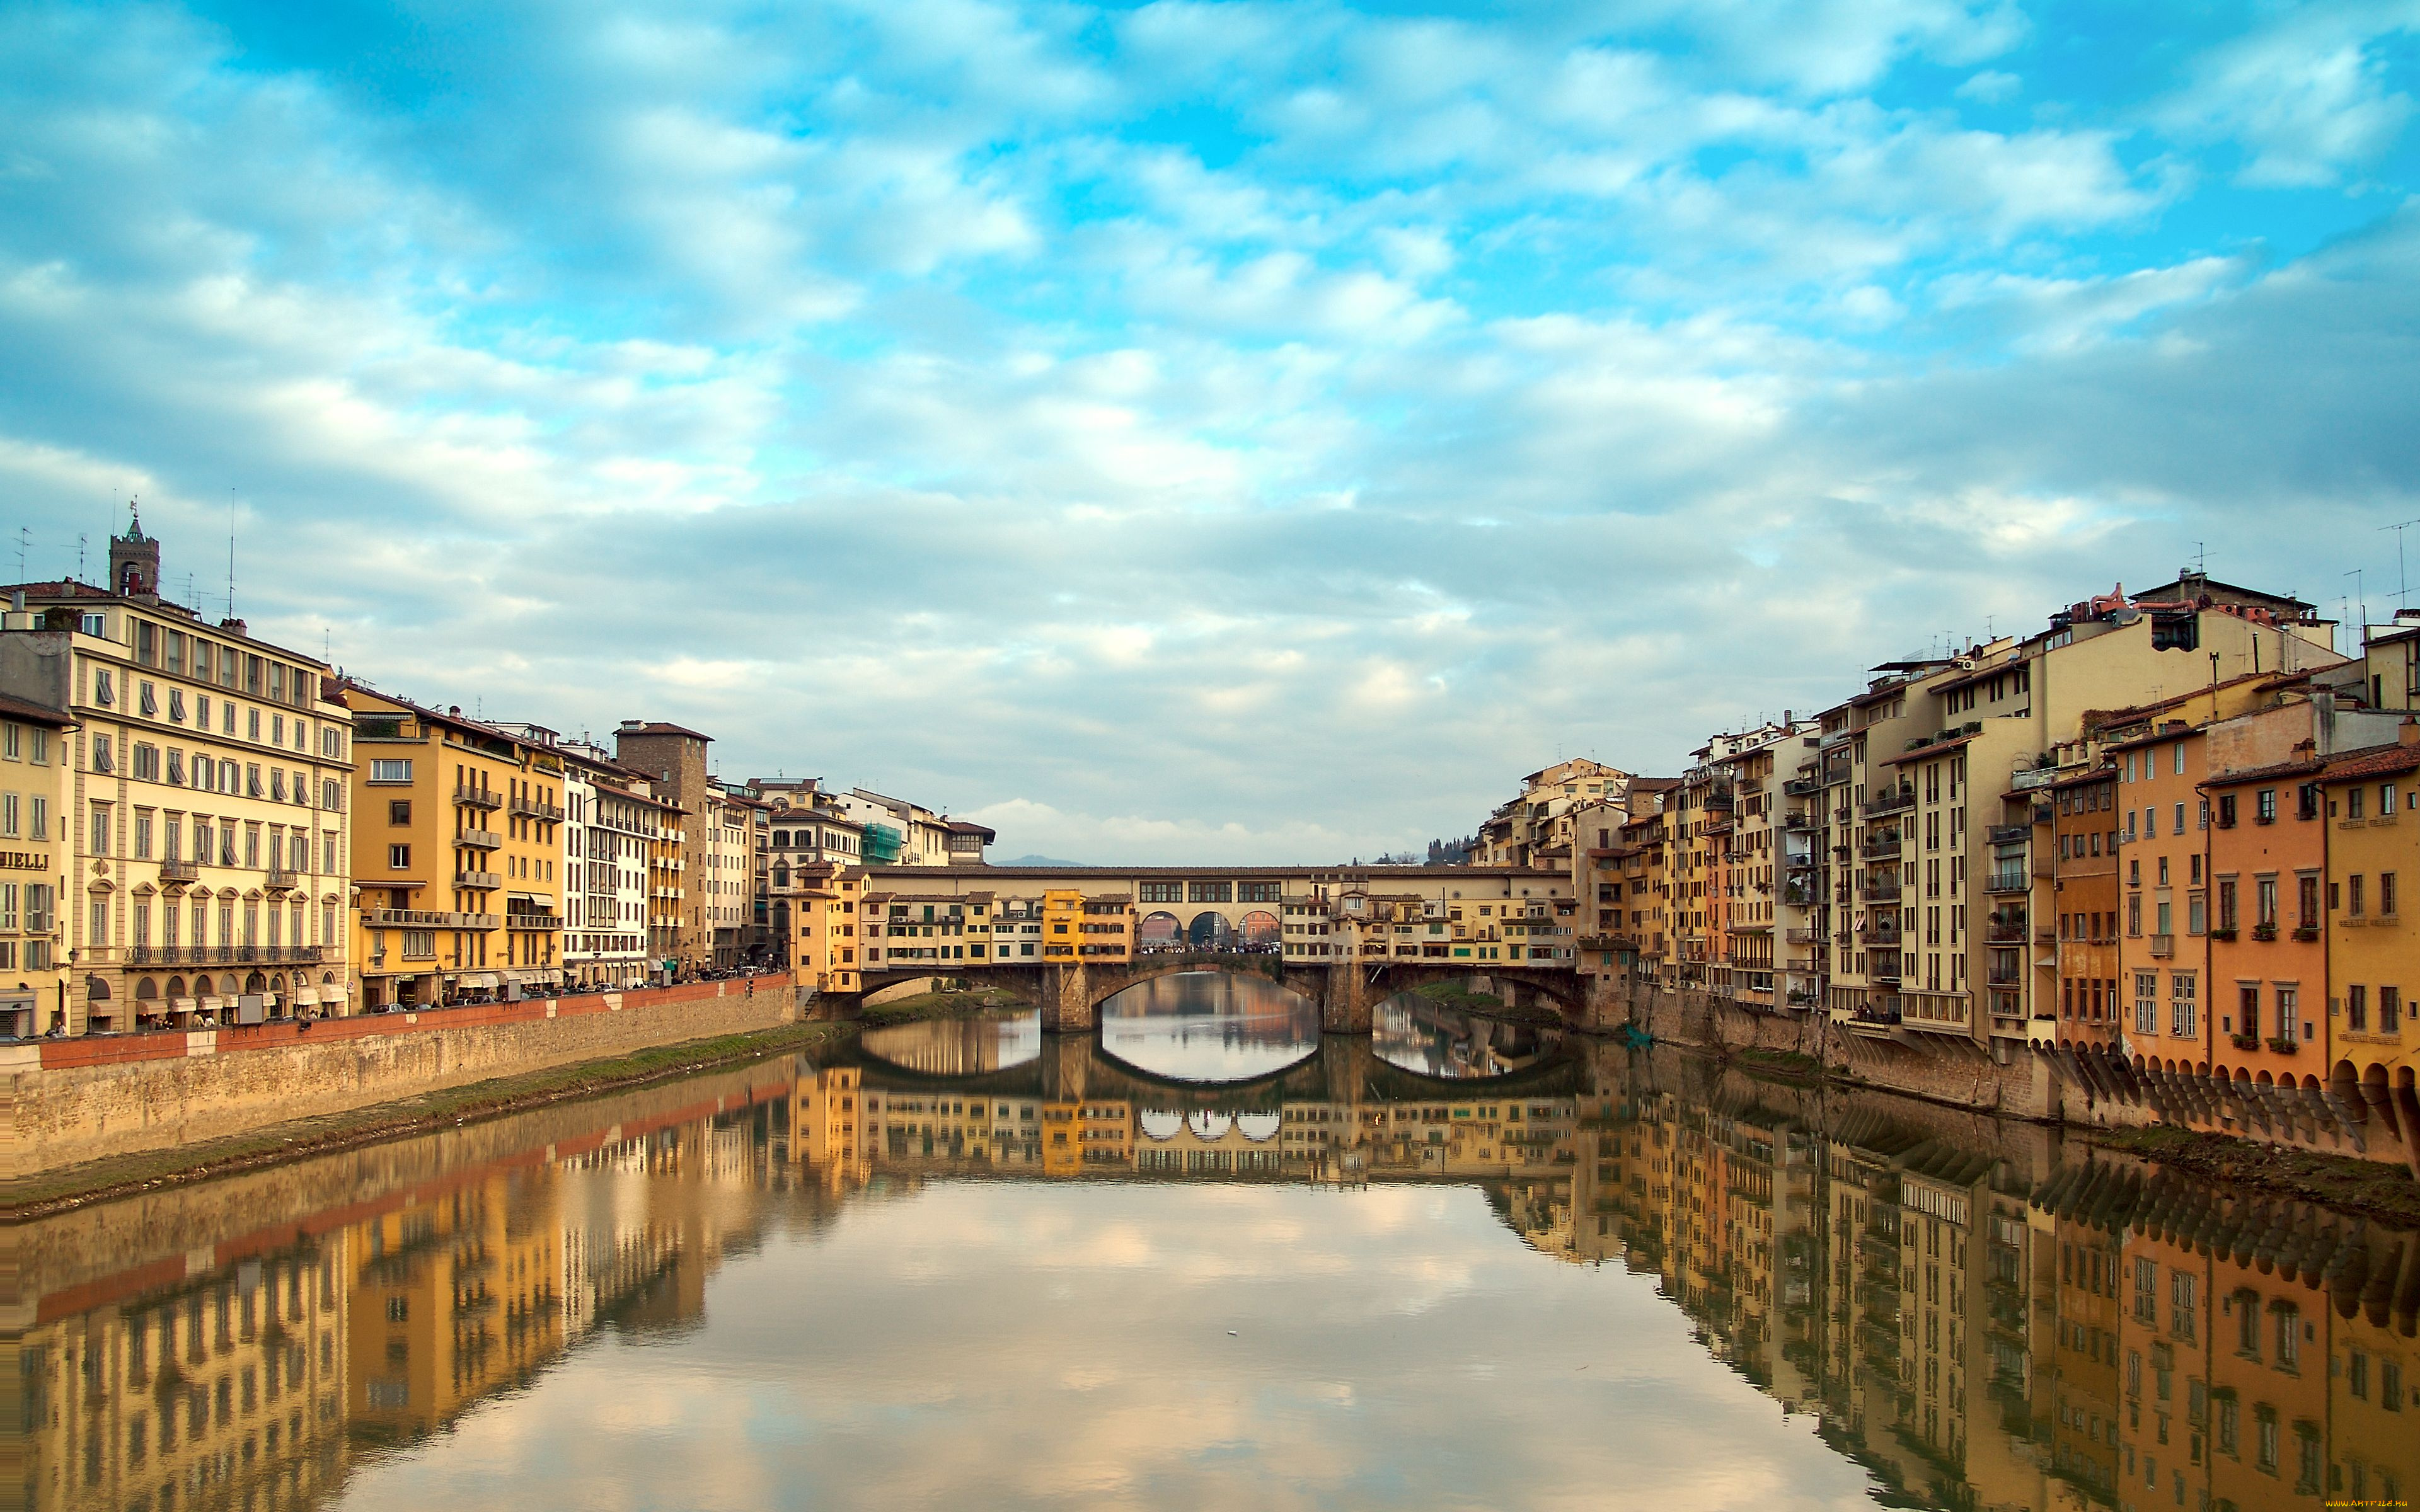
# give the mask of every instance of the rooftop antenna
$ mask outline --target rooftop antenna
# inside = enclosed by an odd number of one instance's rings
[[[2196,573],[2206,577],[2206,543],[2197,539],[2195,546],[2195,561]]]
[[[17,578],[20,582],[25,581],[27,555],[30,544],[30,529],[21,526],[18,544],[19,569]]]
[[[85,574],[85,560],[88,536],[81,532],[78,538],[78,558],[76,579],[80,583],[84,580]]]
[[[2403,531],[2420,524],[2420,518],[2382,527],[2381,531],[2391,531],[2396,533],[2397,548],[2398,583],[2397,602],[2399,609],[2408,607],[2408,578],[2405,572],[2404,542]]]
[[[235,489],[231,486],[229,511],[229,558],[227,580],[225,619],[232,620],[235,616],[236,560],[236,513]]]
[[[2353,603],[2359,606],[2360,619],[2355,623],[2361,626],[2365,638],[2366,634],[2367,618],[2364,584],[2363,569],[2355,568],[2342,575],[2355,579]]]

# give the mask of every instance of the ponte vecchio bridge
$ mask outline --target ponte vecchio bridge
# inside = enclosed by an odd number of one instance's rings
[[[862,985],[868,996],[921,980],[946,977],[1003,988],[1038,1003],[1052,1031],[1088,1031],[1105,999],[1136,983],[1179,971],[1211,969],[1264,975],[1314,1000],[1328,1031],[1367,1032],[1373,1005],[1396,993],[1434,982],[1484,977],[1492,993],[1509,1004],[1545,1002],[1574,1020],[1585,1013],[1585,989],[1576,970],[1576,906],[1572,877],[1562,871],[1523,868],[1372,866],[1368,867],[885,868],[868,871],[863,902]]]

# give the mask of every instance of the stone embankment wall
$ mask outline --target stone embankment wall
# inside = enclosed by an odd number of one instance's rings
[[[193,1032],[46,1041],[0,1048],[0,1087],[7,1088],[0,1177],[11,1177],[253,1132],[289,1119],[332,1114],[507,1075],[629,1054],[662,1045],[766,1028],[799,1018],[801,993],[784,974],[658,988],[449,1009]]]
[[[1853,1033],[1822,1014],[1757,1012],[1699,991],[1607,982],[1592,991],[1587,1020],[1592,1027],[1636,1025],[1663,1042],[1728,1053],[1751,1048],[1800,1054],[1876,1088],[2002,1116],[2088,1128],[2126,1128],[2165,1123],[2228,1134],[2270,1143],[2406,1165],[2420,1178],[2420,1102],[2398,1090],[2391,1107],[2327,1088],[2222,1084],[2204,1076],[2133,1063],[2119,1055],[2027,1047],[2004,1063],[1968,1041],[1914,1033],[1897,1040]]]
[[[379,1142],[194,1184],[165,1186],[25,1223],[8,1230],[17,1260],[13,1275],[0,1275],[0,1329],[25,1328],[261,1255],[271,1254],[402,1207],[438,1201],[498,1170],[570,1157],[791,1094],[793,1073],[783,1062],[768,1060],[593,1099],[554,1103],[407,1139]]]

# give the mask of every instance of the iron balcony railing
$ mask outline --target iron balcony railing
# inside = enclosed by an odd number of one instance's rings
[[[454,800],[458,804],[479,810],[492,810],[502,807],[504,801],[504,794],[496,790],[466,784],[458,784],[454,791]]]

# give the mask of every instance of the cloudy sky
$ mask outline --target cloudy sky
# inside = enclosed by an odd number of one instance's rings
[[[996,824],[1001,849],[1094,859],[1337,859],[1466,831],[1525,770],[1571,753],[1667,771],[1710,731],[1836,700],[1869,663],[1949,637],[2019,625],[2116,579],[2149,586],[2203,549],[2211,571],[2329,602],[2364,586],[2374,617],[2394,607],[2397,522],[2419,517],[2420,232],[2412,99],[2420,3],[2116,8],[1925,0],[1693,0],[1447,8],[884,0],[861,5],[60,6],[32,0],[0,15],[0,484],[32,576],[68,573],[139,494],[173,592],[224,613],[232,520],[239,613],[393,690],[580,731],[642,714],[716,733],[724,775],[809,774],[903,794]]]

